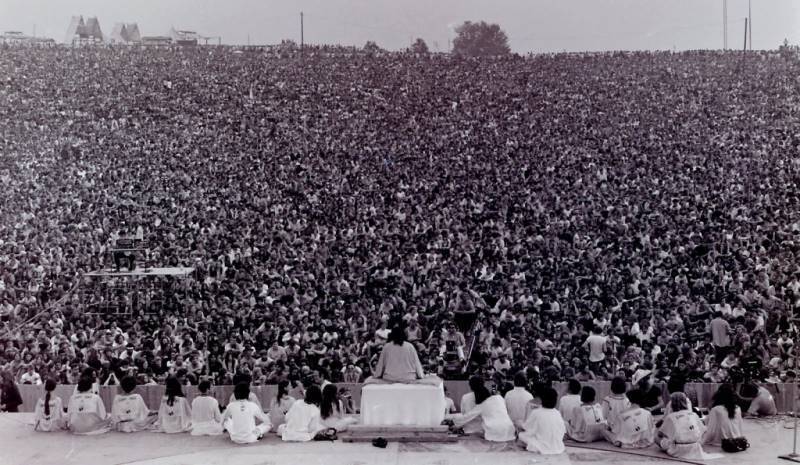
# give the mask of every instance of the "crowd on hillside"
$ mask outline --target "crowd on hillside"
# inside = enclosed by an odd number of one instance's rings
[[[630,378],[638,370],[651,371],[659,380],[722,381],[737,376],[778,381],[794,375],[794,315],[800,301],[800,190],[798,62],[768,53],[625,53],[520,57],[482,60],[402,54],[288,57],[225,50],[55,49],[0,49],[0,321],[0,364],[11,381],[36,384],[47,378],[74,384],[89,366],[108,384],[132,374],[142,383],[163,382],[170,374],[192,384],[206,377],[225,384],[241,373],[260,384],[316,377],[340,383],[368,378],[392,326],[403,325],[428,372],[446,376],[474,374],[501,381],[522,370],[539,380]],[[129,235],[143,239],[156,266],[195,268],[190,280],[162,279],[158,302],[144,312],[134,296],[104,290],[124,283],[99,284],[84,273],[109,266],[113,240]]]

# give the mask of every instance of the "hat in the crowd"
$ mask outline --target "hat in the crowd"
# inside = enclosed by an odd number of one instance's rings
[[[643,379],[650,375],[652,372],[651,370],[643,369],[639,369],[633,374],[632,379],[632,384],[637,384]]]

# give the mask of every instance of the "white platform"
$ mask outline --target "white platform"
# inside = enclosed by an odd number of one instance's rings
[[[444,419],[446,405],[443,386],[403,384],[378,384],[366,385],[362,388],[361,397],[361,408],[362,424],[372,426],[389,426],[393,425],[414,426],[439,426]]]

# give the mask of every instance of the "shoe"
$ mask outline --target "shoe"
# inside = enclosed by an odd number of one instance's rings
[[[379,448],[386,448],[388,444],[388,442],[385,438],[379,437],[372,441],[372,445]]]

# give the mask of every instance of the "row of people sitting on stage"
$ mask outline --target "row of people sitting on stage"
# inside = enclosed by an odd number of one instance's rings
[[[595,389],[590,386],[582,387],[576,380],[570,381],[569,393],[558,400],[556,390],[546,385],[535,390],[539,401],[526,389],[527,379],[522,372],[515,377],[515,388],[507,392],[504,398],[497,394],[492,394],[479,376],[470,379],[471,392],[464,395],[461,402],[461,413],[448,416],[446,422],[453,428],[468,434],[482,433],[485,439],[491,441],[511,441],[517,438],[525,444],[527,450],[544,454],[559,454],[565,451],[564,438],[583,443],[605,440],[621,448],[646,448],[656,444],[672,457],[705,460],[719,457],[719,454],[708,454],[702,449],[703,444],[721,446],[725,449],[747,446],[742,434],[742,410],[738,403],[739,398],[731,384],[722,385],[713,398],[713,405],[704,422],[694,410],[686,394],[682,392],[672,393],[659,422],[655,421],[647,396],[646,383],[641,383],[626,392],[626,382],[621,378],[615,378],[611,385],[612,394],[597,402]],[[749,410],[773,416],[776,412],[774,400],[766,389],[760,388]]]
[[[216,399],[210,395],[211,382],[203,381],[198,387],[200,394],[190,404],[183,394],[181,385],[176,378],[168,378],[165,392],[157,412],[151,412],[140,395],[134,392],[136,385],[134,377],[124,377],[120,384],[121,393],[115,397],[109,414],[90,377],[84,377],[79,382],[65,410],[60,397],[52,395],[57,385],[53,379],[45,382],[45,396],[36,403],[34,430],[42,432],[65,430],[81,435],[95,435],[113,431],[128,433],[151,431],[167,433],[189,433],[195,436],[213,436],[227,432],[233,442],[244,444],[259,440],[273,428],[284,441],[308,441],[314,439],[328,439],[357,421],[354,417],[347,416],[335,385],[329,382],[323,389],[314,384],[306,388],[303,399],[298,401],[288,395],[286,384],[281,384],[269,414],[264,413],[260,401],[250,390],[249,382],[238,383],[224,412]]]

